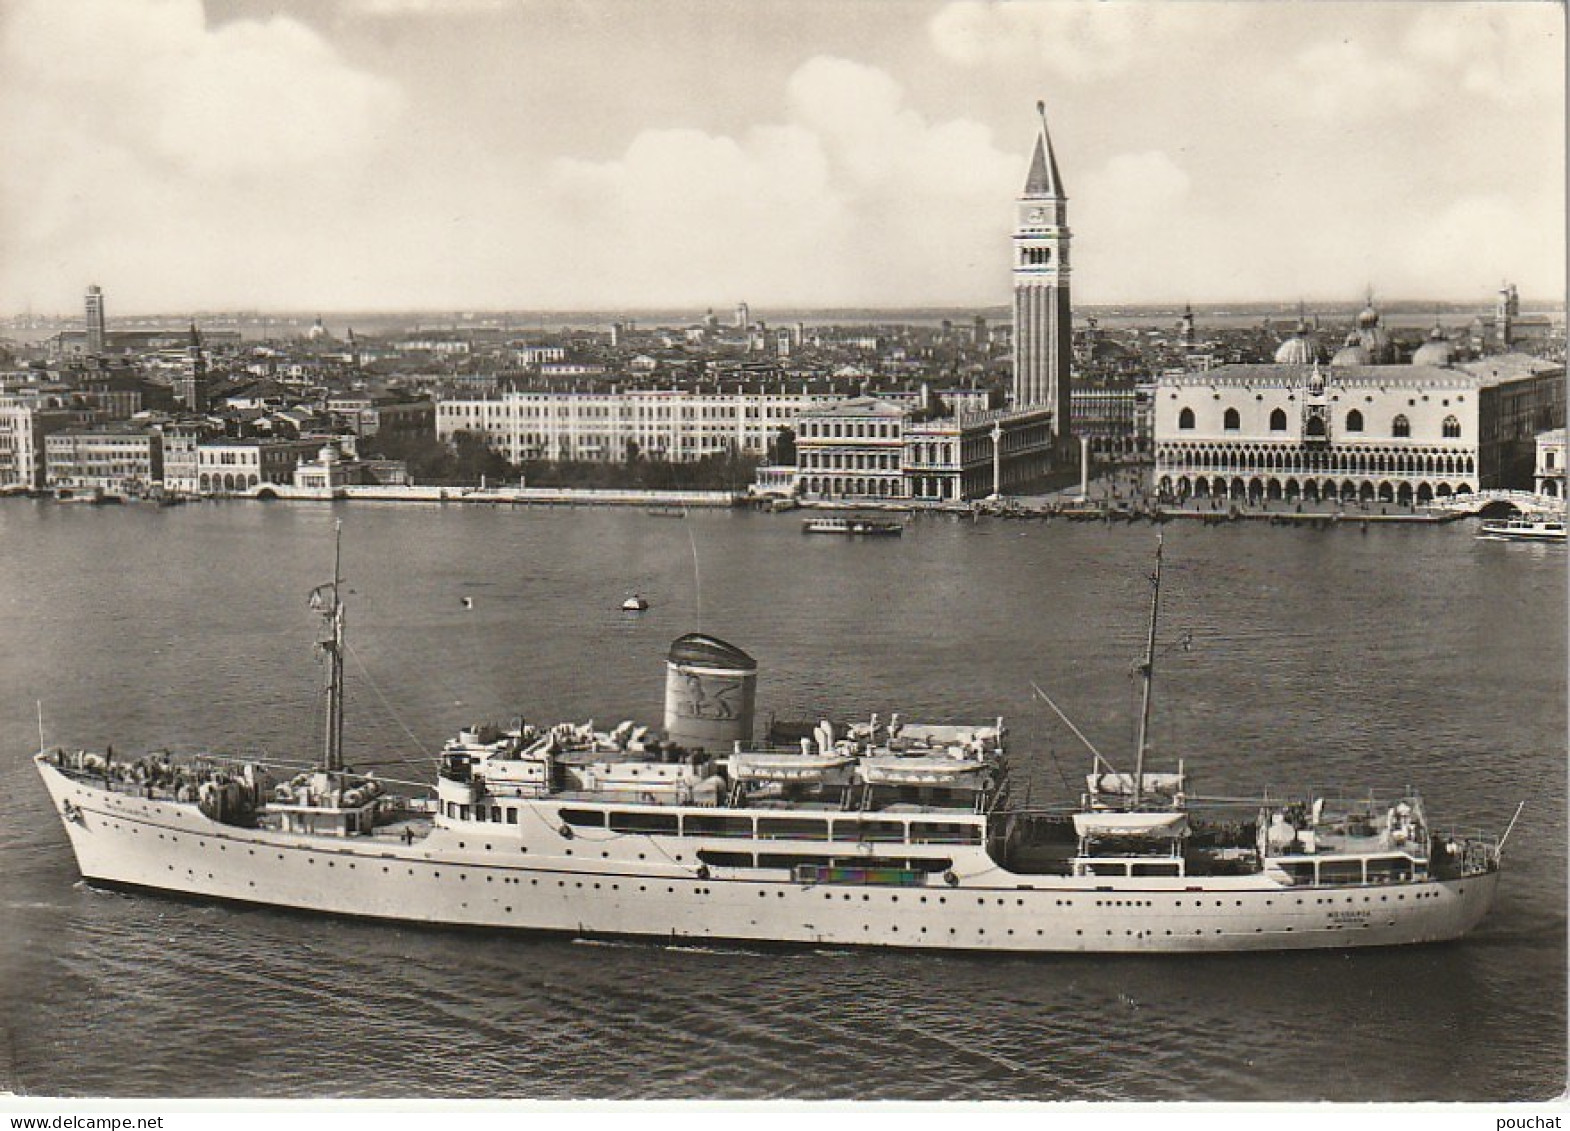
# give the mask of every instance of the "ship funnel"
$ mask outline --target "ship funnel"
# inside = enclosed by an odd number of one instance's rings
[[[674,640],[668,654],[664,722],[668,739],[690,750],[702,749],[714,753],[731,750],[737,742],[750,743],[753,736],[757,662],[737,647],[710,635],[691,633]]]

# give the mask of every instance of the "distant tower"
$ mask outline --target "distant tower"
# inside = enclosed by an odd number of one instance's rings
[[[358,371],[361,366],[361,357],[356,336],[351,326],[347,331],[347,343],[351,370]]]
[[[1181,333],[1185,347],[1192,348],[1196,345],[1196,332],[1194,316],[1191,305],[1186,304],[1184,314],[1181,321]]]
[[[1069,249],[1070,235],[1066,219],[1066,198],[1046,123],[1044,103],[1037,102],[1040,125],[1024,190],[1018,199],[1014,243],[1014,404],[1016,408],[1047,406],[1054,410],[1054,426],[1060,442],[1069,435],[1072,344]]]
[[[751,325],[749,305],[745,302],[741,302],[736,305],[734,315],[736,327],[744,329]]]
[[[1519,313],[1519,300],[1516,286],[1507,283],[1502,285],[1498,293],[1495,316],[1495,330],[1500,347],[1509,350],[1513,339],[1513,321]]]
[[[189,341],[185,354],[183,371],[178,382],[178,395],[189,413],[206,413],[209,407],[208,401],[207,370],[200,337],[193,321],[190,327]]]
[[[973,347],[982,348],[987,344],[988,338],[987,320],[983,315],[976,315],[973,320]]]
[[[90,285],[87,289],[85,300],[86,322],[86,352],[90,355],[98,356],[104,354],[106,343],[106,322],[103,292],[99,285]]]

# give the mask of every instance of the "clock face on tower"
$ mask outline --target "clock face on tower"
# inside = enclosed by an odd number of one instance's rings
[[[1029,222],[1036,224],[1041,223],[1045,217],[1044,209],[1036,208],[1030,211],[1028,215]]]

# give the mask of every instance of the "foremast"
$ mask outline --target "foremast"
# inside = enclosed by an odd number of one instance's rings
[[[1131,807],[1139,808],[1143,797],[1144,764],[1147,746],[1152,693],[1161,581],[1163,540],[1158,532],[1155,567],[1150,577],[1152,589],[1146,653],[1139,670],[1142,678],[1142,694],[1141,711],[1137,733],[1136,754],[1131,797]]]
[[[327,660],[326,701],[323,743],[323,769],[330,774],[340,774],[343,769],[343,740],[344,720],[343,699],[344,607],[341,598],[341,539],[342,523],[340,519],[335,524],[333,580],[317,587],[311,592],[310,605],[323,618],[323,637],[316,642],[320,652]]]

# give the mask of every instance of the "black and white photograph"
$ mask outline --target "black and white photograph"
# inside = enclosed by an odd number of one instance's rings
[[[305,1117],[385,1130],[439,1118],[497,1127],[566,1110],[727,1122],[769,1112],[884,1122],[896,1111],[1039,1126],[1203,1112],[1213,1122],[1445,1119],[1484,1131],[1562,1126],[1567,1088],[1567,987],[1566,6],[1541,0],[0,0],[0,1109],[12,1127],[171,1129]]]

